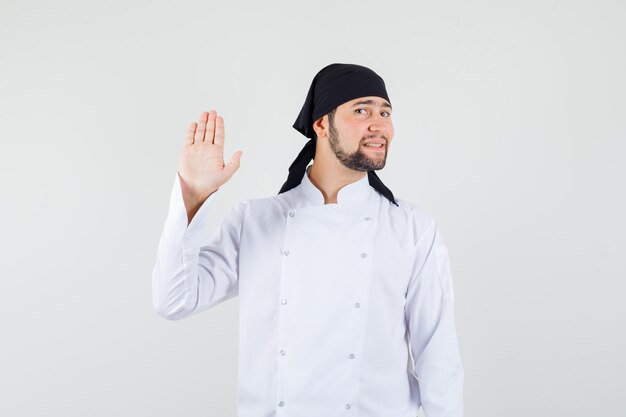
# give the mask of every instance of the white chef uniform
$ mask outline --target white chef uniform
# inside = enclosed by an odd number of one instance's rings
[[[196,314],[235,296],[240,296],[238,402],[238,417],[415,417],[421,404],[427,417],[463,417],[463,369],[458,348],[453,307],[454,295],[447,249],[431,213],[397,197],[397,207],[371,187],[366,176],[339,189],[336,204],[324,204],[323,194],[309,181],[310,164],[299,186],[273,197],[239,201],[212,230],[206,228],[206,220],[219,189],[205,201],[188,226],[178,173],[174,181],[169,207],[153,273],[153,304],[158,314],[173,321]]]

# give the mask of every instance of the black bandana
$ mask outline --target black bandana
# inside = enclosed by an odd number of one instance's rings
[[[360,97],[373,96],[384,98],[391,103],[388,97],[383,79],[371,69],[359,65],[334,63],[325,67],[317,73],[312,82],[304,104],[293,126],[299,132],[310,139],[305,145],[289,168],[289,177],[280,190],[279,194],[287,191],[299,185],[302,180],[309,162],[314,159],[316,143],[313,127],[313,123],[318,119],[343,103]],[[391,191],[385,186],[373,170],[368,172],[369,184],[394,204],[398,206]]]

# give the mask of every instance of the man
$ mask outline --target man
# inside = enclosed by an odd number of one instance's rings
[[[463,413],[463,368],[458,350],[453,309],[454,296],[447,250],[432,214],[407,201],[395,197],[373,172],[383,168],[394,135],[391,104],[382,79],[369,68],[351,64],[332,64],[317,72],[294,128],[310,139],[288,170],[290,175],[277,196],[241,201],[227,213],[216,228],[205,237],[205,221],[220,188],[240,166],[241,151],[235,152],[228,165],[223,163],[224,121],[215,111],[202,114],[198,123],[190,125],[170,201],[170,208],[160,242],[153,277],[153,304],[160,315],[173,321],[196,314],[233,297],[240,296],[240,339],[238,390],[238,412],[240,417],[280,416],[311,417],[357,416],[362,417],[414,417],[421,405],[427,417],[461,417]]]

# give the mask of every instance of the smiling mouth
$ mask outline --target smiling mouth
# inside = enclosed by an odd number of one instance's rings
[[[385,145],[379,146],[380,147],[375,147],[371,146],[363,145],[363,147],[371,150],[378,151],[383,151],[385,149]]]

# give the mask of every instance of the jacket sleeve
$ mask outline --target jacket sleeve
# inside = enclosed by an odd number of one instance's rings
[[[198,313],[238,295],[238,260],[239,246],[243,217],[243,209],[241,201],[227,213],[213,230],[207,230],[206,223],[210,208],[219,190],[208,196],[188,226],[187,214],[183,199],[179,176],[177,172],[171,194],[168,213],[159,243],[156,262],[152,274],[152,299],[153,307],[160,316],[170,320],[178,320]]]
[[[419,396],[426,417],[463,417],[463,392],[464,372],[458,347],[454,314],[454,294],[447,249],[434,220],[418,240],[414,248],[415,261],[407,290],[405,309],[405,315],[409,332],[411,351],[413,357],[415,373],[418,380]]]

